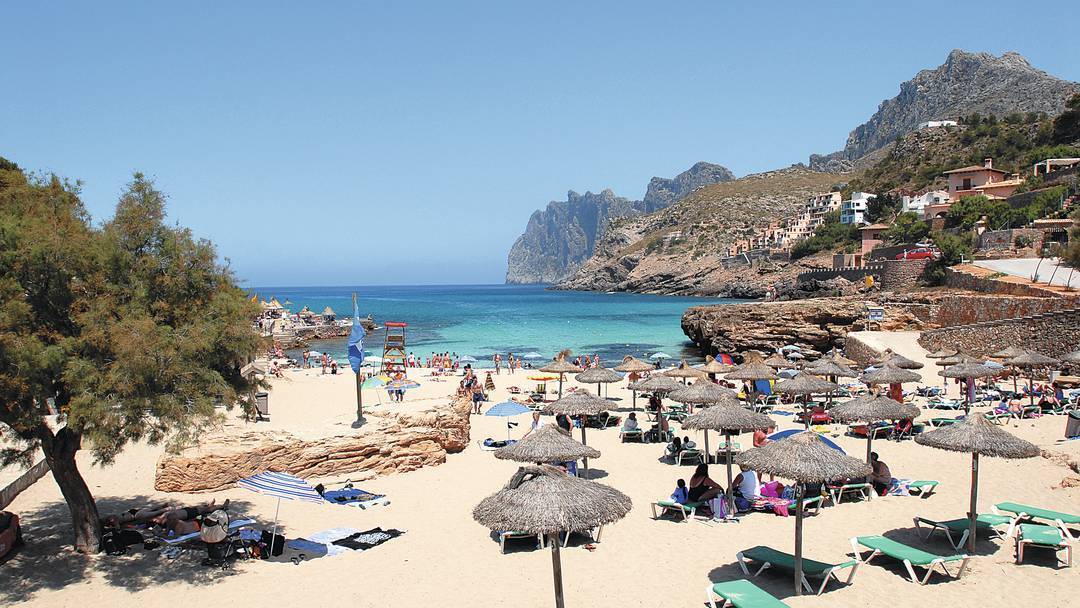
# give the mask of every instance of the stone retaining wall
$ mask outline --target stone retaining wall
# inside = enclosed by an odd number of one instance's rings
[[[882,289],[901,290],[915,288],[921,279],[929,261],[924,259],[918,260],[898,260],[890,259],[882,262],[883,268],[880,274]]]
[[[955,267],[945,268],[945,286],[977,292],[1005,295],[1052,298],[1061,297],[1058,293],[1035,285],[1008,281],[1000,281],[989,277],[992,273],[986,273],[977,275],[970,271]]]
[[[883,263],[876,263],[872,264],[867,264],[862,267],[852,267],[836,269],[831,269],[827,268],[811,270],[801,273],[797,277],[797,282],[801,283],[812,280],[825,281],[839,277],[843,277],[847,280],[855,282],[861,281],[867,276],[873,276],[878,277],[885,267]]]
[[[987,356],[1009,346],[1035,350],[1048,356],[1057,357],[1080,349],[1080,308],[1071,308],[1058,311],[993,321],[948,327],[923,332],[918,342],[925,348],[932,351],[945,348],[956,349],[975,356]]]

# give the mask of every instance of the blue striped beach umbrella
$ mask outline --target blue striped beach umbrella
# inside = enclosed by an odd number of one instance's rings
[[[274,522],[270,553],[273,554],[273,545],[277,530],[281,499],[300,500],[322,504],[325,500],[308,482],[295,476],[285,473],[267,471],[237,481],[237,486],[265,495],[278,498]]]
[[[525,405],[512,400],[508,400],[493,406],[486,411],[484,415],[488,416],[509,417],[531,412],[532,410]],[[517,423],[511,423],[508,419],[507,424],[507,436],[509,441],[511,428]]]

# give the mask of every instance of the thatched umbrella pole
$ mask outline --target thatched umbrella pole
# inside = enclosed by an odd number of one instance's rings
[[[1029,458],[1041,454],[1038,447],[1007,432],[991,423],[982,413],[967,418],[957,423],[918,435],[915,439],[917,443],[941,449],[968,453],[972,454],[970,501],[969,506],[968,549],[969,553],[974,553],[977,527],[977,488],[979,473],[979,456],[984,455],[1006,458]]]
[[[863,422],[867,424],[867,434],[866,463],[870,465],[874,432],[873,425],[881,421],[892,420],[915,419],[921,412],[919,408],[911,404],[902,403],[885,396],[868,398],[864,397],[854,399],[836,406],[830,412],[833,418],[842,422]]]
[[[776,425],[774,421],[763,414],[757,413],[742,407],[734,393],[727,391],[733,393],[720,398],[715,404],[687,418],[682,425],[684,429],[719,430],[725,437],[727,484],[726,499],[731,513],[735,512],[733,496],[733,481],[731,442],[731,434],[741,432],[769,428]]]
[[[792,479],[796,482],[795,567],[794,577],[795,595],[802,595],[802,577],[803,511],[804,483],[823,482],[834,479],[856,477],[869,474],[870,470],[866,464],[856,459],[843,455],[824,444],[816,433],[802,432],[745,452],[737,460],[740,465],[760,473],[768,473],[785,478]]]
[[[519,530],[531,534],[543,534],[551,544],[554,589],[557,608],[564,607],[559,536],[561,532],[586,530],[619,520],[632,509],[630,497],[608,486],[575,478],[554,467],[546,466],[530,466],[520,468],[503,489],[480,502],[472,511],[474,520],[492,530]]]
[[[560,544],[559,533],[548,533],[548,541],[551,546],[555,600],[556,608],[564,608],[564,597],[561,567]]]
[[[579,419],[581,423],[581,430],[582,444],[587,445],[586,436],[587,416],[586,414],[582,414]],[[588,457],[585,455],[582,459],[584,472],[584,478],[589,478]]]

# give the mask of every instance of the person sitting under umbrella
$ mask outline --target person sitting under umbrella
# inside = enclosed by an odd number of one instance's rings
[[[529,429],[522,437],[523,440],[533,432],[542,427],[544,423],[540,419],[540,412],[534,411],[532,414],[532,421]]]
[[[742,509],[748,509],[750,502],[761,497],[761,483],[756,472],[741,465],[740,466],[740,472],[733,481],[734,493],[736,500],[736,504]]]
[[[880,495],[885,495],[890,489],[892,482],[892,477],[890,469],[884,461],[879,460],[879,455],[875,452],[871,452],[871,462],[872,472],[869,478],[875,491]]]
[[[716,497],[724,493],[723,487],[709,477],[708,464],[702,463],[696,466],[694,475],[690,479],[688,486],[688,500],[691,502],[707,502]]]
[[[623,425],[622,431],[626,432],[631,431],[635,431],[639,430],[638,421],[636,417],[636,413],[631,412],[626,420]]]

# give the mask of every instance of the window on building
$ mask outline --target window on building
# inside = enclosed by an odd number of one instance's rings
[[[963,181],[963,185],[962,189],[965,190],[970,190],[972,187],[972,179],[970,178],[964,178]]]

